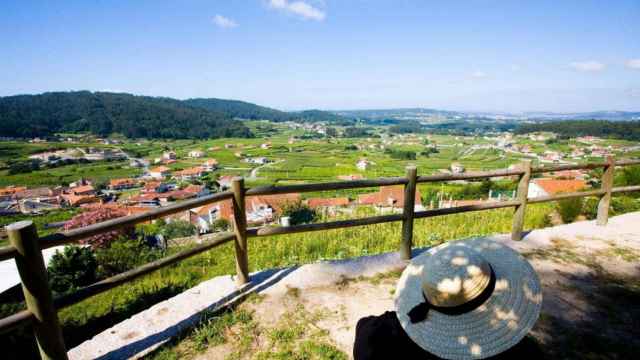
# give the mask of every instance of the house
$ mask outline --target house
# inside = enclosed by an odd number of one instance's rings
[[[209,159],[205,161],[201,167],[202,167],[203,171],[210,172],[211,172],[217,169],[218,165],[218,161],[215,159]]]
[[[268,163],[270,161],[265,157],[252,157],[254,158],[249,158],[245,159],[245,161],[252,164],[256,164],[263,165]]]
[[[226,175],[218,178],[217,182],[221,189],[227,189],[231,188],[233,179],[236,177],[232,175]]]
[[[348,197],[340,197],[338,198],[311,198],[307,200],[307,205],[312,208],[320,208],[318,207],[327,208],[332,208],[334,209],[338,207],[343,207],[348,206],[350,202]]]
[[[56,196],[60,194],[60,191],[55,191],[50,188],[46,187],[27,189],[21,191],[17,191],[12,195],[12,199],[17,200],[25,199],[42,198],[46,198]]]
[[[455,162],[451,164],[450,168],[453,174],[461,174],[465,172],[465,168],[462,164]]]
[[[94,195],[78,195],[73,193],[71,194],[65,194],[61,195],[64,201],[67,205],[72,207],[79,206],[85,204],[99,203],[101,202],[100,198]]]
[[[250,196],[245,199],[246,214],[247,218],[247,223],[252,224],[267,223],[275,220],[276,214],[280,213],[285,205],[289,203],[301,202],[301,197],[299,193],[290,193],[288,194],[266,195]]]
[[[165,177],[170,175],[170,168],[163,166],[158,166],[160,167],[156,167],[149,170],[149,175],[153,178],[157,179],[161,179]]]
[[[16,193],[21,192],[22,192],[28,189],[26,187],[9,186],[4,188],[0,188],[0,201],[10,201]]]
[[[361,159],[356,163],[356,167],[360,170],[363,171],[367,169],[367,168],[371,163],[366,159]]]
[[[73,195],[79,196],[94,195],[97,193],[92,185],[83,185],[81,186],[73,187],[68,190],[69,193]]]
[[[587,183],[583,180],[563,180],[547,178],[543,178],[539,179],[535,179],[529,183],[528,196],[531,198],[536,197],[553,195],[558,193],[575,192],[587,188]]]
[[[156,207],[160,205],[160,201],[157,193],[146,193],[142,194],[128,198],[126,201],[129,204],[135,204],[142,207]]]
[[[204,152],[200,150],[193,150],[188,153],[188,155],[189,157],[194,158],[200,158],[204,156]]]
[[[213,231],[213,226],[216,221],[223,219],[229,221],[233,221],[233,208],[231,199],[207,205],[192,209],[190,211],[189,221],[198,228],[200,233],[207,233]]]
[[[230,149],[235,147],[235,144],[227,143],[224,145],[225,149]]]
[[[271,143],[264,143],[260,145],[261,149],[270,149],[272,147]]]
[[[387,210],[402,209],[404,205],[404,186],[386,186],[380,188],[378,192],[359,195],[358,198],[357,203],[361,205],[371,205],[382,210]],[[422,210],[423,208],[421,202],[421,193],[416,189],[415,200],[415,210]]]
[[[351,174],[349,175],[340,175],[336,177],[340,180],[352,181],[353,180],[359,180],[363,179],[363,176],[359,174]]]
[[[174,151],[165,151],[162,156],[163,159],[166,160],[175,160],[177,159],[176,154]]]
[[[205,196],[210,194],[209,188],[205,188],[207,187],[203,185],[197,185],[191,184],[181,190],[185,192],[195,194],[196,197],[200,197]]]
[[[122,178],[120,179],[111,179],[109,182],[108,188],[111,190],[121,190],[133,188],[137,186],[137,181],[133,179],[129,178]]]
[[[194,180],[201,177],[204,173],[203,169],[200,167],[191,167],[193,168],[188,168],[180,171],[176,171],[173,176],[176,179],[184,181],[189,181]]]

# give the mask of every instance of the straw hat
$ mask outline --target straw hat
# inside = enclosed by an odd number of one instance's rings
[[[413,259],[403,273],[398,283],[395,299],[397,317],[404,330],[415,343],[430,353],[446,359],[478,359],[490,357],[505,351],[519,342],[533,326],[538,318],[542,303],[542,294],[539,280],[533,268],[519,253],[500,243],[484,238],[446,243],[431,249]]]

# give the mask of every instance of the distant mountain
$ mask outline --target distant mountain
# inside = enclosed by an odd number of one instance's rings
[[[286,112],[242,101],[211,98],[196,98],[183,101],[187,105],[204,109],[223,113],[238,119],[257,120],[267,120],[277,122],[291,121],[310,122],[327,122],[339,124],[348,124],[353,122],[351,120],[343,116],[329,112],[317,110],[310,110],[294,112]]]
[[[467,120],[510,121],[528,120],[537,121],[564,120],[583,120],[592,119],[616,121],[621,121],[640,120],[640,112],[610,111],[602,111],[578,113],[531,112],[515,113],[493,112],[476,112],[452,111],[422,108],[401,108],[399,109],[385,109],[355,110],[335,111],[336,114],[348,117],[352,117],[369,122],[378,122],[383,119],[387,120],[407,120],[429,122],[436,122],[462,119]]]
[[[222,112],[216,112],[190,106],[178,100],[167,98],[142,96],[120,93],[78,91],[76,92],[54,92],[37,95],[25,95],[0,97],[0,136],[17,137],[38,137],[48,136],[58,132],[89,132],[103,136],[113,133],[119,133],[132,138],[209,138],[226,137],[248,137],[252,134],[245,125]]]

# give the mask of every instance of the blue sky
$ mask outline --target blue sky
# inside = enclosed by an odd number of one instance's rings
[[[553,1],[301,0],[77,0],[55,1],[4,0],[0,2],[0,95],[83,89],[119,91],[176,98],[213,97],[239,99],[287,110],[311,108],[338,109],[412,107],[484,111],[543,111],[640,110],[640,1]]]

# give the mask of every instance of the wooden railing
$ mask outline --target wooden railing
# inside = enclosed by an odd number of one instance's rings
[[[521,240],[526,209],[526,205],[578,197],[593,196],[599,197],[597,225],[607,224],[609,204],[612,195],[625,192],[640,191],[640,186],[613,187],[614,167],[640,165],[640,160],[614,162],[610,156],[605,162],[576,165],[559,165],[532,168],[530,161],[525,161],[516,170],[507,170],[419,176],[415,167],[407,167],[406,177],[399,177],[337,182],[245,188],[243,178],[234,178],[230,190],[152,210],[142,214],[119,218],[62,233],[39,237],[35,227],[31,221],[16,222],[6,227],[10,245],[0,248],[0,261],[14,258],[20,276],[27,309],[0,320],[0,334],[27,324],[32,324],[42,359],[67,359],[66,349],[58,319],[57,311],[159,269],[234,240],[237,277],[238,286],[249,282],[247,242],[248,237],[277,235],[351,227],[398,221],[402,221],[402,234],[399,250],[402,259],[409,260],[411,256],[414,219],[475,211],[514,207],[515,211],[512,224],[512,240]],[[42,254],[43,249],[76,242],[84,238],[163,217],[193,208],[225,200],[233,200],[234,231],[221,233],[200,244],[172,255],[100,281],[67,295],[53,298],[47,279],[47,273]],[[323,191],[384,186],[404,185],[404,205],[402,213],[354,219],[280,227],[247,228],[245,202],[247,196]],[[472,205],[416,211],[414,205],[417,184],[444,181],[489,179],[495,177],[519,177],[515,200]],[[600,189],[531,198],[527,197],[529,184],[532,174],[565,170],[594,169],[604,169]]]

